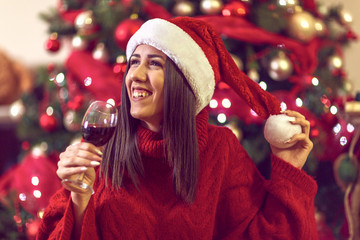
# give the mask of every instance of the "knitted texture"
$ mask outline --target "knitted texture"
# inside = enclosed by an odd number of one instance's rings
[[[188,204],[175,196],[172,181],[172,171],[163,156],[163,141],[160,135],[143,128],[139,128],[139,148],[142,154],[145,171],[145,177],[140,180],[140,191],[133,186],[131,180],[125,177],[125,187],[119,190],[111,190],[105,187],[104,180],[97,180],[95,184],[95,192],[90,201],[83,218],[82,239],[138,239],[142,240],[149,239],[251,239],[318,239],[314,213],[314,199],[317,189],[315,181],[303,171],[292,166],[275,156],[271,156],[272,166],[271,180],[266,180],[262,177],[254,164],[231,131],[227,128],[212,126],[207,123],[208,116],[206,111],[202,111],[197,117],[197,129],[200,156],[199,169],[199,178],[195,200],[193,204]],[[67,191],[62,188],[52,199],[49,206],[46,210],[42,220],[38,239],[70,239],[73,224],[72,207]]]

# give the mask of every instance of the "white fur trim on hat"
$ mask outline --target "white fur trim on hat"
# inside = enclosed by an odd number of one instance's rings
[[[215,87],[215,81],[214,72],[206,56],[200,47],[188,34],[175,24],[162,19],[151,19],[143,24],[137,32],[132,36],[127,45],[126,52],[128,62],[132,54],[138,45],[143,44],[152,46],[160,50],[170,58],[180,69],[188,81],[196,97],[196,112],[199,113],[202,109],[208,105],[213,95]]]

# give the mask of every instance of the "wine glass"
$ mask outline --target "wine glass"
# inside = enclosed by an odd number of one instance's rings
[[[83,141],[91,143],[98,147],[105,145],[109,141],[113,134],[117,123],[117,108],[109,103],[102,101],[95,101],[90,104],[82,120],[81,130]],[[66,189],[76,192],[89,192],[94,193],[92,187],[83,182],[84,172],[78,175],[77,179],[66,179],[62,180],[62,183]]]

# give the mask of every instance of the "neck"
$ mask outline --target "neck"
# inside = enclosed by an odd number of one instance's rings
[[[162,125],[159,123],[152,123],[144,121],[141,121],[141,125],[146,128],[149,129],[149,130],[157,133],[161,131],[162,129]]]

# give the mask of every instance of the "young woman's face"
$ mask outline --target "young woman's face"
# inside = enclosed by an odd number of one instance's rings
[[[150,130],[158,132],[163,119],[164,99],[164,70],[166,59],[166,55],[158,49],[148,45],[138,45],[129,60],[130,66],[125,80],[128,95],[129,95],[131,107],[130,108],[130,114],[135,118],[141,120],[144,125]]]

